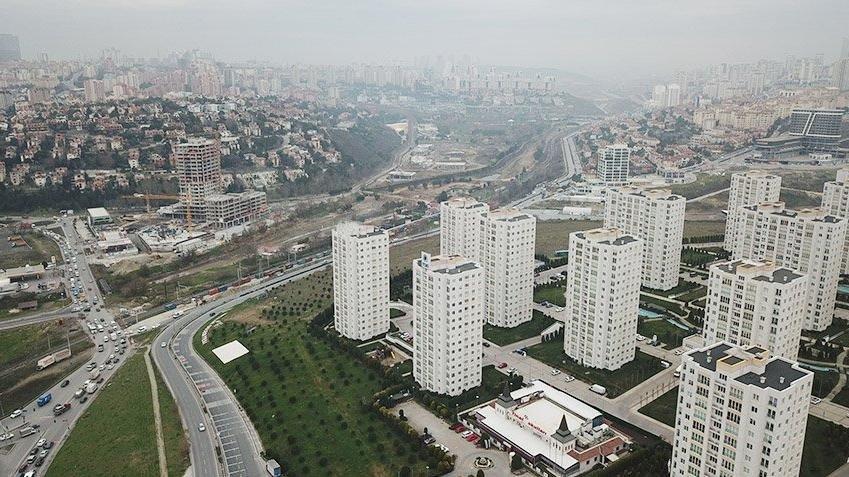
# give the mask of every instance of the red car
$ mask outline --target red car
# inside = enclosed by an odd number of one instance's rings
[[[466,437],[466,440],[470,442],[473,442],[479,438],[478,434],[472,434]]]
[[[502,369],[507,367],[508,366],[507,363],[503,362],[502,362],[497,365],[497,368]]]
[[[453,430],[457,433],[461,433],[465,431],[466,429],[464,425],[460,424]]]
[[[460,426],[463,424],[459,423],[455,423],[450,426],[449,427],[450,430],[455,430]]]

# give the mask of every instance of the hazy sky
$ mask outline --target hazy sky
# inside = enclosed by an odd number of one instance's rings
[[[415,55],[466,54],[483,63],[531,67],[553,67],[598,77],[643,75],[707,63],[752,61],[761,58],[783,59],[787,54],[800,56],[823,53],[828,61],[838,54],[842,37],[849,35],[849,0],[377,0],[0,0],[0,32],[17,33],[25,58],[45,52],[54,58],[97,55],[103,47],[114,46],[132,56],[153,56],[176,50],[201,48],[224,60],[252,59],[282,62],[329,63],[411,61]]]

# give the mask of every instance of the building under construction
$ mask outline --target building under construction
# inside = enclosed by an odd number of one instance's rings
[[[191,138],[187,142],[174,144],[173,149],[180,188],[180,202],[159,209],[160,215],[184,219],[190,223],[208,222],[217,228],[226,228],[261,219],[267,215],[268,209],[266,193],[258,191],[248,191],[240,193],[225,193],[221,178],[220,148],[217,140],[201,138]]]

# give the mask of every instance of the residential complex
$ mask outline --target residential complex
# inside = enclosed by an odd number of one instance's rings
[[[781,177],[776,175],[756,170],[741,172],[732,174],[729,192],[724,248],[729,251],[735,240],[736,228],[739,215],[739,208],[745,205],[757,204],[763,202],[778,202],[780,195]]]
[[[784,358],[771,356],[768,350],[755,346],[744,348],[721,342],[688,352],[682,359],[672,458],[670,465],[670,476],[769,477],[795,477],[799,474],[813,379],[813,373]]]
[[[521,457],[524,463],[542,475],[553,475],[559,477],[573,476],[591,470],[598,464],[606,464],[616,459],[608,460],[608,456],[615,455],[628,447],[627,437],[605,423],[604,417],[597,409],[541,380],[536,380],[515,391],[505,390],[493,401],[469,412],[478,431],[490,437],[495,446],[501,449],[514,452]]]
[[[570,233],[566,301],[566,321],[564,331],[564,349],[566,354],[584,366],[614,370],[634,359],[635,355],[643,241],[614,227]]]
[[[845,219],[849,218],[849,168],[842,168],[837,173],[836,180],[826,182],[823,187],[822,202],[822,209],[832,215]],[[840,271],[841,274],[849,274],[849,231],[847,231],[847,236],[844,241]]]
[[[485,271],[485,314],[487,323],[500,327],[513,327],[532,319],[534,275],[535,257],[536,218],[521,212],[515,208],[482,213],[480,231],[480,261]]]
[[[389,316],[389,240],[387,232],[375,227],[348,222],[335,226],[332,235],[334,310],[335,328],[341,335],[354,340],[365,340],[385,333],[390,329]]]
[[[808,330],[822,331],[832,323],[847,221],[817,209],[788,210],[781,201],[741,207],[735,240],[732,244],[732,259],[770,260],[779,266],[789,268],[808,275],[805,316],[802,328]]]
[[[597,177],[604,183],[610,185],[623,185],[628,183],[630,164],[630,150],[628,146],[624,144],[615,144],[607,146],[598,152],[599,156],[597,170]]]
[[[808,277],[793,270],[777,266],[771,262],[750,260],[734,260],[711,265],[710,272],[703,335],[706,343],[725,341],[735,345],[747,347],[753,345],[769,349],[775,355],[791,360],[796,360],[804,317]]]
[[[651,289],[668,290],[677,286],[680,266],[686,198],[673,194],[668,189],[645,190],[633,187],[624,187],[608,190],[606,197],[604,227],[617,228],[644,241],[642,261],[642,285]]]
[[[482,336],[484,320],[484,271],[478,263],[461,256],[431,255],[422,252],[421,258],[413,261],[413,287],[414,333],[413,376],[423,389],[437,393],[454,396],[481,384],[482,374]]]
[[[489,206],[470,198],[452,198],[440,204],[440,255],[459,255],[477,261],[479,257],[480,237],[479,239],[481,214],[489,211]]]

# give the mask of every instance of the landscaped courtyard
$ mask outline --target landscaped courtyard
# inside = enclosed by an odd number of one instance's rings
[[[528,355],[553,367],[558,368],[589,384],[599,384],[605,387],[609,398],[615,398],[664,369],[660,364],[661,360],[637,350],[635,359],[615,371],[581,366],[570,359],[563,350],[563,344],[561,340],[551,340],[530,347],[526,349]]]

